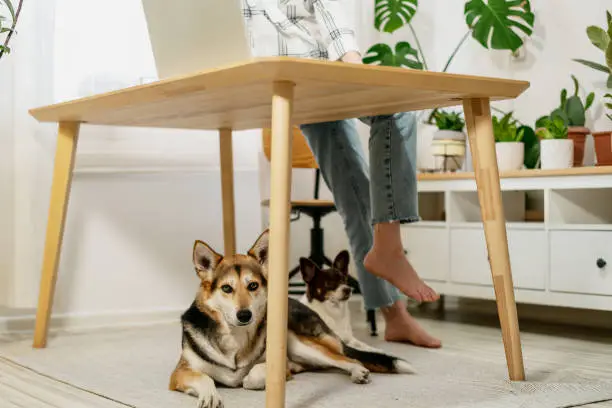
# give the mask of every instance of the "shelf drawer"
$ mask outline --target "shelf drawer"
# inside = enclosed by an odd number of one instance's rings
[[[406,226],[402,228],[402,238],[405,249],[408,252],[407,257],[421,277],[426,280],[443,281],[447,280],[449,265],[449,254],[447,230],[444,226],[436,227]]]
[[[612,231],[551,231],[551,290],[555,291],[602,295],[612,295]],[[597,266],[600,259],[608,264],[603,267]]]
[[[527,289],[544,290],[546,283],[546,276],[548,269],[548,255],[545,231],[515,230],[508,230],[509,251],[514,284],[515,288]],[[492,280],[483,228],[453,228],[451,232],[451,248],[450,252],[451,270],[451,278],[454,283],[472,284],[492,286]]]

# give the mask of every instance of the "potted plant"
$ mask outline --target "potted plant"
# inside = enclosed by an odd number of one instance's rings
[[[578,94],[579,90],[579,82],[573,74],[571,77],[574,84],[574,92],[572,96],[567,97],[568,93],[566,89],[561,90],[560,106],[552,112],[547,120],[553,117],[557,117],[562,119],[568,128],[568,139],[573,140],[574,156],[573,163],[575,167],[582,166],[584,155],[586,136],[592,132],[585,126],[586,120],[586,111],[593,105],[595,94],[592,92],[588,94],[584,102],[580,98]],[[536,127],[542,127],[543,123],[540,123],[543,118],[540,118],[536,123]]]
[[[4,56],[9,54],[11,50],[9,46],[11,40],[15,32],[16,27],[22,7],[23,0],[20,0],[16,8],[14,7],[13,0],[0,0],[0,54],[0,59]],[[2,14],[3,8],[7,8],[10,18],[8,18]],[[4,41],[1,40],[2,36],[4,36]]]
[[[582,59],[573,59],[577,62],[608,75],[607,82],[607,87],[612,89],[612,13],[609,11],[606,12],[607,20],[607,30],[603,28],[594,25],[587,27],[586,33],[592,44],[604,53],[605,57],[605,65],[595,62]]]
[[[448,111],[437,111],[435,118],[435,122],[438,130],[435,132],[431,147],[433,156],[436,157],[435,170],[451,171],[455,171],[462,167],[464,157],[466,152],[465,137],[463,130],[465,122],[460,113]]]
[[[509,112],[500,119],[494,115],[492,119],[494,136],[496,143],[496,150],[498,165],[500,171],[507,171],[518,170],[522,168],[524,164],[524,144],[523,142],[524,130],[519,127],[517,122],[512,116],[513,112]]]
[[[541,148],[540,146],[541,169],[561,169],[573,167],[574,161],[574,141],[568,138],[568,127],[563,118],[557,115],[552,115],[541,120],[537,129],[536,133],[540,139]]]
[[[598,166],[605,166],[612,165],[612,130],[597,132],[593,132],[593,135],[595,147],[595,152]],[[604,104],[611,112],[605,115],[612,121],[612,94],[608,93],[603,97],[608,101]]]

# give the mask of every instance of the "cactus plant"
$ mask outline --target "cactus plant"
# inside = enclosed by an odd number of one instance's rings
[[[568,98],[567,96],[568,92],[564,88],[561,93],[560,107],[556,109],[552,112],[551,117],[557,116],[563,119],[566,126],[575,126],[582,127],[585,125],[586,119],[585,113],[592,105],[594,101],[595,95],[593,92],[589,93],[584,102],[581,100],[578,94],[579,90],[579,84],[577,78],[572,74],[572,79],[574,83],[574,92],[572,96]]]

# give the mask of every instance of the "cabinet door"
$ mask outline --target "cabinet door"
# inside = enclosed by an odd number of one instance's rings
[[[515,230],[508,230],[509,251],[514,284],[514,288],[545,290],[545,278],[548,271],[548,255],[545,231]],[[451,280],[456,283],[472,284],[492,286],[492,280],[483,228],[452,228],[451,233]]]
[[[612,231],[551,231],[551,290],[555,291],[602,295],[612,295]]]
[[[439,227],[406,226],[402,228],[402,240],[407,253],[408,258],[418,273],[424,280],[445,281],[447,280],[449,268],[449,253],[447,229],[443,226]]]

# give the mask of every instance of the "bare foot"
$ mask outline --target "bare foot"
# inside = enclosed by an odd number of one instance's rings
[[[440,348],[442,344],[440,340],[428,334],[408,312],[403,302],[399,301],[390,307],[381,309],[386,322],[385,336],[385,340],[389,342],[411,343],[417,346],[429,348]]]
[[[432,302],[439,299],[439,295],[431,288],[421,280],[416,271],[408,261],[404,253],[403,249],[397,250],[381,249],[375,246],[370,251],[364,259],[364,267],[371,273],[391,283],[407,296],[419,302]]]

